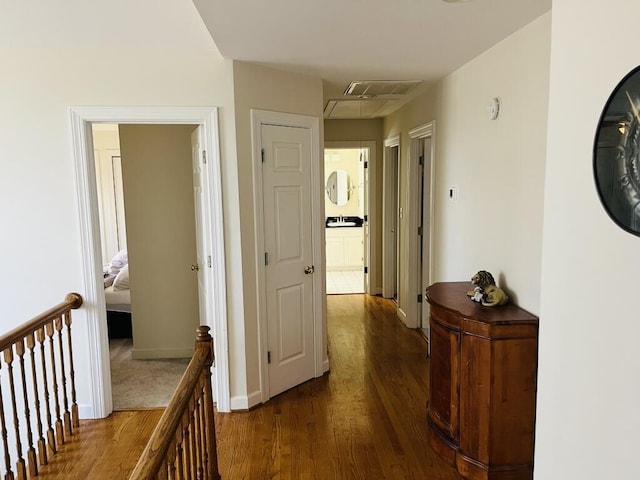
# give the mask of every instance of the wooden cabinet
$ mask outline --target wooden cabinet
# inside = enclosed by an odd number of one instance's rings
[[[470,282],[435,283],[426,289],[426,298],[430,305],[431,347],[430,380],[430,394],[428,408],[429,442],[434,450],[453,464],[463,478],[475,480],[532,480],[533,474],[535,407],[536,391],[538,318],[512,304],[499,307],[484,307],[470,300],[465,293],[473,288]]]

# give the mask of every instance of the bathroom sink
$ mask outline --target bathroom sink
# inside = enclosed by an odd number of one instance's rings
[[[363,223],[363,219],[361,217],[353,216],[335,216],[331,217],[327,217],[325,222],[326,228],[354,227],[362,227]]]
[[[330,221],[326,223],[327,228],[328,227],[348,227],[357,226],[357,223],[354,221]]]

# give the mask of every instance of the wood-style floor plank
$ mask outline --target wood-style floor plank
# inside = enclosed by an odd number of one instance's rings
[[[396,306],[392,301],[363,295],[328,296],[328,330],[330,373],[286,392],[249,412],[216,415],[220,472],[224,479],[243,480],[353,479],[358,480],[385,479],[454,480],[459,478],[452,468],[443,462],[428,446],[426,435],[426,404],[428,393],[428,372],[427,345],[419,332],[404,327],[395,314]]]
[[[381,298],[362,295],[328,296],[328,338],[331,373],[297,387],[248,412],[217,414],[216,423],[220,472],[224,480],[401,480],[456,480],[458,475],[429,448],[426,436],[426,406],[428,387],[428,364],[426,343],[418,332],[404,327],[395,314],[395,303]],[[127,479],[161,415],[161,410],[115,412],[106,420],[83,421],[78,434],[62,447],[66,453],[57,456],[43,471],[45,479],[82,479],[118,480]]]
[[[69,480],[82,479],[119,480],[128,478],[162,414],[163,408],[137,411],[115,412],[105,420],[83,420],[77,432],[66,440],[57,455],[53,456],[49,464],[40,468],[40,478],[48,480]]]

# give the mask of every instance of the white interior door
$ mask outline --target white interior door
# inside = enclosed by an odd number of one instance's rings
[[[263,191],[266,301],[268,354],[269,398],[274,396],[314,377],[314,309],[313,304],[314,272],[312,243],[311,172],[311,129],[269,125],[261,125],[261,141],[263,152]]]
[[[422,201],[422,216],[421,223],[422,227],[421,248],[421,281],[420,286],[421,292],[424,296],[425,289],[430,285],[431,281],[430,275],[431,269],[430,247],[431,245],[431,212],[432,208],[431,204],[432,194],[431,188],[432,182],[432,168],[431,147],[432,137],[423,138],[424,143],[423,152]],[[430,346],[429,308],[429,304],[423,299],[421,314],[421,326]]]
[[[399,209],[398,194],[399,170],[398,172],[399,148],[397,145],[385,145],[385,152],[383,161],[384,165],[383,190],[384,203],[383,212],[383,297],[397,299],[398,291],[398,231]]]
[[[208,302],[210,298],[206,271],[211,268],[211,258],[208,253],[210,242],[207,234],[210,230],[207,221],[209,214],[206,210],[208,203],[206,195],[207,190],[207,176],[203,164],[206,158],[202,145],[202,127],[198,127],[191,135],[193,176],[196,246],[197,263],[191,267],[196,270],[197,276],[199,302],[200,324],[209,325],[210,321],[208,315]]]

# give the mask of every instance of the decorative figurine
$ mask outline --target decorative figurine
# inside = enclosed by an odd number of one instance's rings
[[[471,280],[474,286],[474,289],[467,292],[467,296],[473,301],[480,303],[484,306],[499,306],[508,303],[509,299],[506,293],[496,285],[493,275],[487,271],[481,270],[474,275]]]

